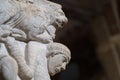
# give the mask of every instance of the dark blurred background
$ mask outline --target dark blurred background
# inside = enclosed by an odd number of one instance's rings
[[[120,47],[120,39],[119,35],[120,31],[120,19],[119,15],[120,7],[120,1],[118,0],[49,0],[58,3],[62,5],[62,8],[66,15],[69,21],[67,25],[62,29],[57,31],[57,35],[55,41],[65,44],[67,46],[68,46],[72,53],[72,58],[69,64],[68,66],[67,64],[67,69],[63,72],[56,75],[57,76],[52,77],[52,80],[120,80],[120,61],[119,57]]]

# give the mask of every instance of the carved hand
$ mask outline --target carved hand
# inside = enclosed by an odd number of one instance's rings
[[[20,40],[25,41],[27,38],[27,36],[24,31],[23,31],[19,29],[16,28],[12,29],[12,31],[11,36],[18,40]]]

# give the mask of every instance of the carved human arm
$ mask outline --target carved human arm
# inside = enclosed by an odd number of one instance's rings
[[[46,56],[47,50],[46,45],[42,43],[34,41],[30,41],[27,45],[27,56],[26,54],[27,58],[26,61],[27,61],[29,65],[33,66],[35,70],[34,76],[34,80],[51,80],[48,72],[47,60]]]
[[[20,48],[19,44],[17,43],[15,39],[11,37],[7,37],[5,43],[6,47],[10,53],[11,56],[17,61],[19,68],[19,76],[20,76],[22,80],[30,80],[33,76],[34,72],[32,68],[29,67],[26,63],[24,56],[23,56],[21,51]]]
[[[54,42],[53,41],[52,37],[48,34],[48,32],[44,30],[43,32],[37,32],[33,31],[29,32],[28,37],[29,35],[29,39],[40,42],[47,44],[46,43]]]

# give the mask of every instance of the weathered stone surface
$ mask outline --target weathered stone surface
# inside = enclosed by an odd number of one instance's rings
[[[64,13],[61,9],[61,5],[45,0],[0,0],[0,43],[1,41],[0,48],[0,69],[1,74],[0,76],[2,80],[50,80],[50,75],[52,76],[61,71],[65,69],[66,64],[69,62],[71,57],[69,49],[64,45],[59,43],[54,42],[53,40],[55,37],[55,33],[57,29],[57,28],[61,28],[67,23],[67,19],[64,14]]]

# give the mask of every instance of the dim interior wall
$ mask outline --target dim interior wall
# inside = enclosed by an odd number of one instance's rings
[[[98,17],[94,20],[92,24],[95,37],[97,46],[96,49],[97,54],[100,61],[103,67],[105,72],[108,79],[105,80],[120,80],[120,64],[119,55],[116,49],[116,45],[111,41],[111,37],[112,37],[110,34],[109,28],[106,18],[104,16],[100,16]]]

